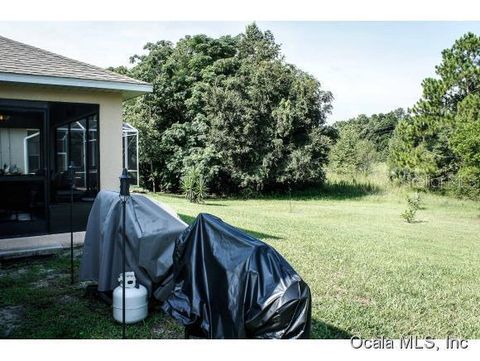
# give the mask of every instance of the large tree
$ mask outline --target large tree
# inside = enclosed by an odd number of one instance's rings
[[[323,90],[316,79],[285,61],[271,32],[261,30],[253,23],[241,34],[235,37],[225,36],[215,39],[204,35],[186,36],[175,45],[162,41],[145,45],[146,54],[133,57],[134,66],[128,74],[154,84],[154,93],[126,104],[125,118],[139,128],[141,145],[141,167],[144,183],[155,180],[162,190],[177,191],[183,174],[193,167],[200,170],[210,190],[217,193],[256,192],[289,186],[299,186],[322,181],[330,143],[329,128],[324,124],[331,107],[332,93]]]
[[[460,103],[468,97],[480,91],[480,38],[472,33],[467,33],[455,42],[451,48],[443,51],[441,64],[436,67],[437,78],[427,78],[422,82],[423,96],[415,105],[412,110],[412,117],[404,120],[397,126],[394,138],[391,145],[389,161],[393,175],[405,179],[421,176],[437,180],[429,184],[433,186],[441,184],[455,176],[461,165],[461,160],[451,141],[457,137],[456,119]]]
[[[454,153],[458,160],[458,172],[455,177],[452,187],[458,195],[464,196],[466,195],[472,198],[480,198],[480,93],[472,93],[467,96],[459,105],[454,121],[455,130],[452,135],[451,144]]]

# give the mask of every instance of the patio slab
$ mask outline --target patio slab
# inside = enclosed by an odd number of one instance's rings
[[[70,249],[70,233],[62,233],[60,234],[52,234],[28,237],[20,237],[4,239],[0,239],[0,259],[8,259],[33,256],[54,254],[65,249]],[[74,232],[74,247],[80,247],[84,244],[85,232]]]

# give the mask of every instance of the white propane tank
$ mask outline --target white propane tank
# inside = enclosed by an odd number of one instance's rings
[[[125,322],[129,324],[140,321],[146,318],[148,313],[148,301],[147,290],[144,286],[140,284],[136,288],[136,278],[134,272],[126,272],[125,275],[126,280],[125,289]],[[122,310],[122,298],[123,290],[122,288],[123,276],[121,273],[118,280],[120,284],[113,292],[113,316],[116,321],[122,323],[123,319]]]

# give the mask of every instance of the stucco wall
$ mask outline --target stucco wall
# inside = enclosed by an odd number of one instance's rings
[[[12,85],[0,83],[0,98],[8,99],[25,100],[51,101],[85,103],[99,104],[100,132],[100,181],[101,189],[118,189],[118,176],[120,175],[122,166],[122,97],[120,93],[114,93],[95,90],[85,90],[67,89]]]

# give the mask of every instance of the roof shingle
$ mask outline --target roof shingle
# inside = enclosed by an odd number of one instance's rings
[[[6,73],[28,75],[46,76],[87,80],[114,82],[143,85],[149,84],[102,68],[78,61],[38,48],[25,44],[0,36],[0,73]]]

